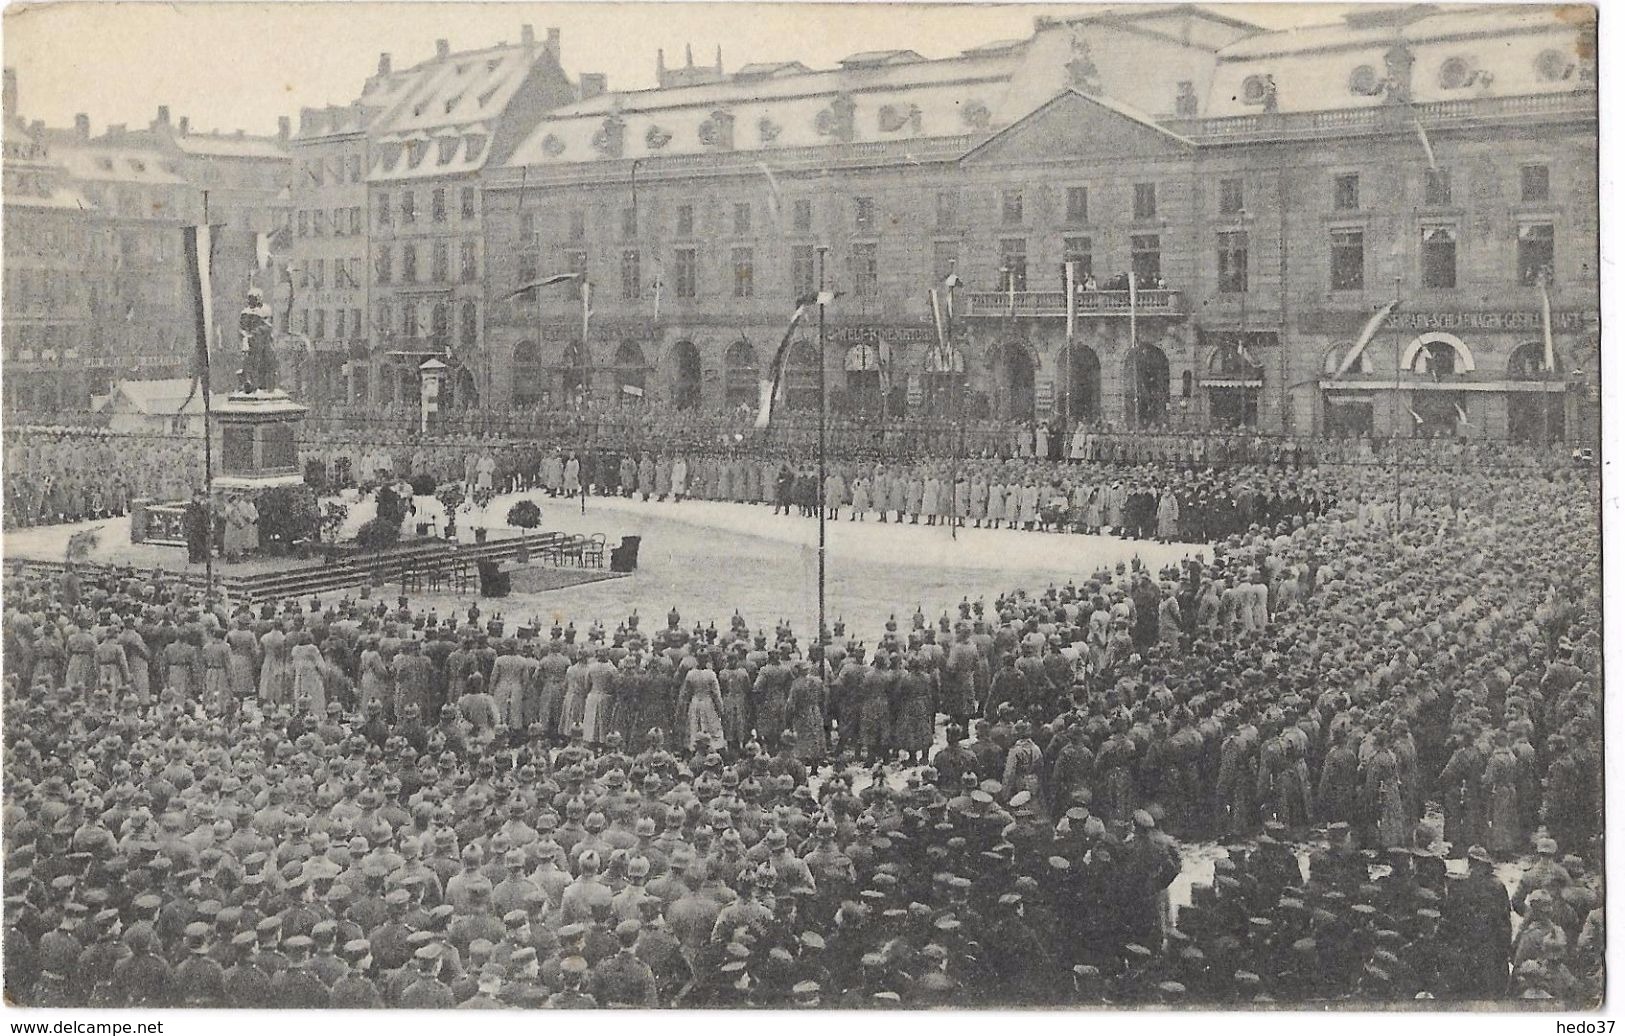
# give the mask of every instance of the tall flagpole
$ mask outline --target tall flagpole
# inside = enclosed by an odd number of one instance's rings
[[[212,455],[212,389],[210,367],[209,344],[205,338],[201,352],[201,367],[198,376],[200,383],[204,420],[205,502],[205,606],[214,592],[213,550],[214,512]],[[198,256],[198,262],[207,268],[212,266],[213,240],[209,220],[208,190],[202,192],[203,209],[202,225],[209,237],[207,252]],[[204,298],[204,306],[212,306],[212,299]],[[206,278],[212,293],[212,275]]]
[[[818,516],[818,621],[817,640],[821,681],[827,678],[826,645],[826,601],[827,501],[825,497],[827,425],[828,421],[826,353],[826,303],[825,299],[827,246],[819,245],[818,250],[819,265],[818,270],[819,287],[818,302],[819,324],[819,391],[818,482],[817,486]]]

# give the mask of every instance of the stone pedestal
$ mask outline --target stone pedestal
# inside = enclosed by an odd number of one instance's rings
[[[211,434],[215,473],[213,486],[220,491],[256,491],[274,487],[296,485],[304,481],[298,458],[298,437],[307,408],[295,402],[282,390],[233,393],[226,402],[214,408]]]
[[[245,498],[254,504],[259,518],[241,541],[228,529],[218,528],[222,546],[229,558],[268,549],[277,554],[292,548],[295,538],[308,542],[315,537],[314,518],[317,504],[304,479],[298,453],[298,439],[307,408],[297,403],[281,390],[234,392],[224,404],[214,407],[211,434],[217,519],[223,527],[233,501]]]

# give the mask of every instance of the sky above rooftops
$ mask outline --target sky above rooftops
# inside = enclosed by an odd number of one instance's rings
[[[108,124],[147,125],[160,105],[170,105],[173,117],[189,116],[194,129],[274,134],[279,114],[297,117],[299,108],[348,103],[358,97],[364,80],[376,70],[379,52],[389,52],[397,70],[434,57],[436,39],[447,38],[454,52],[519,41],[521,24],[532,24],[539,40],[552,25],[562,29],[563,68],[574,78],[583,72],[606,72],[612,90],[654,87],[656,48],[664,48],[668,65],[682,64],[685,45],[692,45],[696,64],[713,63],[720,43],[727,73],[751,62],[796,61],[822,69],[859,50],[914,49],[926,57],[945,57],[991,41],[1031,35],[1034,17],[1087,13],[1089,5],[1031,4],[993,5],[905,3],[748,5],[739,3],[561,4],[495,3],[142,3],[94,4],[70,1],[46,5],[12,6],[4,14],[4,62],[19,75],[19,115],[71,127],[75,113],[87,112],[98,135]],[[1333,21],[1353,5],[1338,3],[1283,4],[1204,5],[1271,28]]]

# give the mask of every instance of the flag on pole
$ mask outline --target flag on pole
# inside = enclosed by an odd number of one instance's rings
[[[1009,315],[1014,316],[1016,309],[1016,290],[1015,285],[1016,281],[1014,269],[1010,269],[1007,273],[1007,301]]]
[[[1472,423],[1469,419],[1466,412],[1460,403],[1454,404],[1460,424],[1471,427]]]
[[[945,310],[947,323],[950,329],[954,316],[954,291],[962,283],[954,269],[955,263],[951,261],[950,266],[950,272],[944,280],[943,289],[946,299]]]
[[[1542,301],[1541,309],[1544,352],[1544,364],[1547,372],[1555,372],[1555,349],[1552,329],[1551,306],[1548,284],[1549,278],[1543,275],[1538,278]]]
[[[187,398],[178,411],[182,413],[201,389],[207,401],[210,388],[209,350],[214,334],[212,306],[212,264],[217,227],[206,225],[183,227],[183,251],[187,273],[187,285],[191,296],[194,330],[193,384]]]
[[[892,353],[892,346],[882,338],[878,343],[876,360],[882,392],[889,393],[891,388]]]
[[[659,319],[663,287],[663,265],[657,256],[655,263],[655,273],[653,289],[654,293],[654,320]]]
[[[1407,408],[1410,414],[1418,426],[1425,424],[1425,422],[1421,415],[1413,408]]]
[[[1130,341],[1129,345],[1131,350],[1137,347],[1137,274],[1131,270],[1128,275],[1128,285],[1130,328]]]
[[[1066,297],[1066,336],[1069,341],[1074,337],[1076,332],[1077,306],[1076,266],[1075,261],[1067,261],[1064,265]]]
[[[945,362],[950,353],[947,327],[944,316],[942,302],[937,289],[930,289],[929,294],[935,326],[937,341],[937,352],[939,359]]]
[[[1364,351],[1388,317],[1400,303],[1397,297],[1384,304],[1365,324],[1359,336],[1339,364],[1332,377],[1340,377],[1355,367]]]
[[[1424,127],[1421,122],[1419,117],[1413,117],[1413,123],[1418,137],[1427,159],[1429,170],[1437,171],[1438,167],[1432,145]]]
[[[582,328],[581,337],[584,344],[589,338],[590,321],[593,313],[591,302],[591,286],[590,282],[584,276],[581,281],[582,321]]]
[[[500,298],[503,302],[535,289],[582,278],[582,274],[574,272],[550,275],[521,285]]]
[[[770,426],[774,401],[779,394],[782,377],[791,342],[798,327],[811,307],[821,301],[821,295],[806,295],[798,298],[787,329],[764,376],[759,381],[759,404],[755,427],[760,430]]]

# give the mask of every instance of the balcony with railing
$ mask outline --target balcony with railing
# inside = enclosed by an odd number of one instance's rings
[[[964,316],[976,318],[1019,317],[1037,318],[1066,317],[1068,310],[1065,290],[1011,291],[965,291],[960,297]],[[1077,292],[1076,313],[1079,318],[1112,318],[1127,317],[1132,309],[1129,290],[1094,290]],[[1182,291],[1171,289],[1142,289],[1133,293],[1132,308],[1137,316],[1185,316],[1185,302]]]

